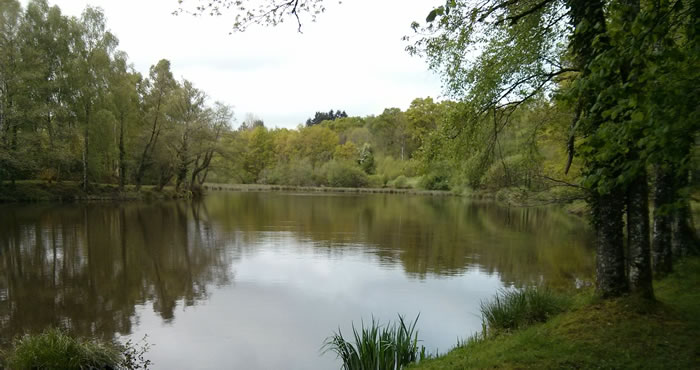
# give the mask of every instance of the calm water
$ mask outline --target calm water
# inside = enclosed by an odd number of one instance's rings
[[[158,369],[182,368],[213,369],[330,369],[340,367],[332,354],[321,355],[319,348],[333,329],[349,330],[351,321],[392,320],[400,313],[412,319],[420,312],[419,335],[426,347],[444,352],[461,339],[480,329],[479,303],[503,287],[544,281],[558,285],[572,285],[576,279],[591,279],[593,268],[590,231],[582,220],[551,209],[516,209],[463,199],[398,195],[349,195],[262,193],[212,193],[203,202],[119,203],[55,205],[10,205],[0,207],[0,341],[5,344],[13,336],[28,331],[37,332],[50,325],[70,328],[75,333],[108,339],[137,340],[148,334],[148,341],[155,344],[148,356]]]

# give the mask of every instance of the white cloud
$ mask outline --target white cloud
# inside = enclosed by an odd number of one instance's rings
[[[296,23],[291,20],[275,28],[251,27],[244,33],[230,34],[232,16],[210,17],[174,16],[170,13],[177,5],[176,0],[49,0],[51,4],[58,5],[65,14],[78,16],[87,4],[103,8],[108,20],[108,27],[120,40],[120,48],[128,53],[137,70],[146,75],[150,66],[163,58],[171,60],[174,75],[188,79],[215,99],[234,106],[240,120],[247,111],[264,118],[268,126],[294,127],[319,110],[342,109],[353,115],[380,114],[384,108],[393,107],[407,108],[413,98],[441,95],[439,78],[428,71],[425,61],[408,55],[401,37],[411,33],[410,22],[424,18],[433,6],[441,4],[440,0],[351,0],[339,5],[334,0],[327,0],[327,12],[318,17],[318,23],[304,22],[302,35],[296,32]]]

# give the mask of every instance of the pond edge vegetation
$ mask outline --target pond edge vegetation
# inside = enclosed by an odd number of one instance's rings
[[[700,284],[700,257],[689,257],[678,262],[672,274],[654,282],[656,300],[651,301],[632,294],[613,299],[601,299],[592,289],[588,288],[574,294],[548,291],[542,297],[530,298],[534,310],[521,309],[527,296],[540,290],[532,290],[528,293],[499,293],[500,302],[491,301],[482,305],[482,312],[486,311],[483,330],[461,342],[446,354],[412,365],[410,369],[519,368],[668,368],[699,368],[700,354],[697,349],[697,332],[700,328],[700,292],[696,289]],[[524,318],[520,320],[510,320],[512,316]],[[540,310],[550,305],[551,309]]]
[[[7,353],[0,352],[0,369],[6,368],[16,370],[43,369],[106,369],[125,370],[148,369],[153,363],[145,357],[150,347],[145,336],[138,344],[130,340],[123,344],[115,342],[109,343],[73,337],[66,332],[55,328],[48,328],[39,334],[21,336],[14,339],[11,349]]]
[[[492,299],[481,303],[482,330],[458,342],[454,348],[443,354],[426,354],[425,348],[418,345],[417,319],[407,325],[401,315],[397,323],[382,325],[373,319],[369,327],[353,328],[352,336],[345,338],[339,330],[327,339],[322,348],[324,352],[335,352],[343,362],[342,369],[404,369],[528,368],[662,368],[672,364],[678,368],[697,368],[700,364],[696,335],[700,327],[700,293],[696,288],[700,283],[700,257],[689,257],[677,263],[675,271],[669,276],[654,283],[658,300],[651,301],[634,294],[612,299],[600,299],[591,287],[578,291],[556,291],[540,286],[531,286],[520,289],[510,288],[499,291]],[[410,353],[412,360],[407,362],[389,362],[384,367],[381,358],[399,358],[395,353]]]

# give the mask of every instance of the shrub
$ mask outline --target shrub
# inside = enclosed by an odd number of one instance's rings
[[[388,183],[389,186],[392,187],[399,189],[403,189],[410,188],[410,185],[408,184],[408,180],[405,175],[400,175],[394,180]]]
[[[383,188],[386,184],[385,177],[382,175],[369,175],[368,178],[368,186],[374,188]]]
[[[545,321],[550,317],[565,310],[568,305],[568,301],[564,298],[555,294],[549,289],[538,287],[530,287],[523,289],[507,289],[502,290],[495,296],[493,300],[481,303],[481,311],[484,324],[490,331],[511,330],[521,328],[536,323]]]
[[[362,370],[366,369],[381,370],[387,370],[402,369],[409,364],[417,362],[426,358],[425,346],[418,346],[418,333],[416,329],[418,317],[411,323],[406,323],[403,317],[399,315],[399,322],[392,325],[382,326],[373,319],[369,327],[362,325],[359,331],[352,325],[354,343],[347,341],[340,330],[327,338],[322,348],[323,352],[334,352],[343,362],[343,369],[350,370]]]
[[[294,160],[288,163],[281,163],[271,168],[266,168],[260,172],[259,182],[264,184],[279,185],[308,186],[316,185],[313,167],[308,159],[301,160]]]
[[[406,177],[413,177],[418,175],[420,167],[420,163],[414,159],[404,161],[395,159],[391,156],[377,156],[376,160],[377,166],[377,173],[385,176],[387,180],[393,180],[402,175]]]
[[[49,329],[38,335],[27,335],[17,338],[13,343],[13,349],[9,352],[5,364],[11,369],[19,370],[32,369],[147,369],[151,362],[143,358],[144,353],[148,350],[148,344],[140,349],[133,347],[129,341],[126,346],[114,345],[76,339],[56,329]]]
[[[328,185],[334,187],[365,187],[369,181],[367,174],[358,167],[348,162],[343,162],[332,160],[322,166],[322,172],[325,176]]]
[[[449,176],[442,174],[432,172],[423,176],[419,184],[422,189],[429,190],[445,191],[450,190],[449,183]]]

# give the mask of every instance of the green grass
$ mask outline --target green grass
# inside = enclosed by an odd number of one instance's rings
[[[372,319],[371,325],[365,327],[364,322],[359,330],[352,325],[354,343],[346,340],[340,330],[327,338],[322,348],[324,353],[331,352],[335,353],[343,362],[343,370],[384,370],[403,369],[407,365],[425,358],[425,348],[418,345],[418,333],[416,329],[418,317],[411,323],[406,323],[403,317],[399,315],[399,322],[384,326]]]
[[[552,369],[566,368],[641,369],[700,369],[700,278],[700,258],[692,258],[681,262],[671,276],[655,284],[657,302],[651,303],[632,297],[609,300],[597,300],[590,291],[577,294],[569,310],[553,317],[547,322],[530,326],[524,329],[501,333],[478,340],[472,340],[443,356],[414,365],[413,369],[519,368]]]
[[[94,342],[82,341],[71,337],[56,329],[50,329],[39,335],[31,336],[27,335],[17,339],[13,344],[14,349],[10,353],[7,359],[7,365],[9,369],[83,369],[92,368],[96,369],[119,368],[122,361],[122,353],[118,348]]]

